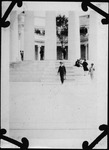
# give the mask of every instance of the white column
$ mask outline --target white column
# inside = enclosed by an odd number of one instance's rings
[[[99,22],[98,23],[98,27],[96,28],[98,28],[97,32],[98,30],[97,47],[97,63],[95,67],[98,69],[96,69],[97,71],[97,78],[98,94],[98,107],[99,105],[98,114],[98,123],[100,124],[105,123],[103,124],[107,124],[107,110],[108,112],[107,108],[108,96],[107,97],[108,93],[107,92],[108,88],[107,90],[108,84],[108,75],[107,77],[108,73],[108,49],[109,51],[108,44],[108,31],[109,33],[108,29],[108,25],[104,25],[101,23],[101,19],[103,18],[102,16],[98,15]],[[105,9],[101,8],[102,10],[106,11]],[[108,11],[107,12],[108,14]]]
[[[56,60],[56,19],[55,12],[51,11],[47,11],[46,14],[46,19],[45,34],[45,60]]]
[[[93,62],[95,65],[95,70],[97,86],[97,106],[97,120],[98,126],[102,124],[107,124],[107,103],[108,99],[107,95],[107,87],[108,80],[107,76],[108,72],[108,25],[103,25],[101,22],[101,21],[103,17],[101,15],[94,11],[91,11],[90,14],[89,35],[89,60]],[[108,8],[106,11],[105,7],[100,9],[108,12]],[[101,5],[102,7],[102,4]]]
[[[21,61],[20,48],[20,44],[21,46],[20,41],[20,36],[19,34],[18,45],[18,60]]]
[[[38,60],[42,59],[41,58],[40,55],[40,51],[41,45],[38,45]]]
[[[21,40],[20,38],[21,45],[20,46],[20,50],[24,51],[24,27],[22,27],[21,32],[21,38],[20,36]]]
[[[78,12],[70,11],[69,13],[68,28],[68,60],[72,60],[74,62],[78,59],[80,58],[80,32],[79,21],[79,17]]]
[[[26,11],[25,14],[24,29],[24,60],[35,60],[35,47],[34,44],[35,46],[34,39],[34,12],[32,11]]]
[[[18,61],[19,57],[18,55],[19,47],[18,31],[18,16],[17,11],[12,11],[10,15],[10,23],[11,21],[10,28],[10,62],[14,62]]]
[[[1,127],[6,129],[9,135],[9,57],[10,37],[9,38],[10,34],[10,27],[9,27],[5,29],[3,27],[2,30],[2,35],[1,50],[2,50],[1,55]]]
[[[7,131],[6,135],[9,136],[9,59],[10,43],[10,26],[6,28],[2,28],[1,26],[1,128],[5,128]],[[7,2],[5,6],[3,2],[2,4],[2,14],[4,14],[4,13],[8,7],[9,5],[9,1],[8,4]],[[10,20],[10,16],[6,19],[9,20]],[[6,146],[4,142],[3,140],[3,145]],[[9,146],[9,144],[6,145]],[[3,148],[2,145],[1,147]]]
[[[20,51],[24,51],[24,22],[25,14],[24,13],[20,13],[18,16],[18,24],[19,38],[19,59],[21,62],[21,58]]]
[[[96,62],[97,60],[97,48],[98,42],[97,44],[98,40],[97,42],[98,38],[98,16],[97,12],[93,11],[90,11],[89,27],[89,60],[93,62]]]

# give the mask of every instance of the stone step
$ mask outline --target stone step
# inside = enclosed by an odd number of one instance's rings
[[[33,82],[38,81],[38,82],[42,81],[46,81],[49,82],[47,81],[53,82],[54,80],[54,82],[60,79],[59,75],[57,76],[58,69],[60,65],[59,63],[60,61],[56,62],[58,61],[23,61],[25,62],[14,63],[10,65],[10,81],[17,82],[17,81],[22,82],[24,81],[31,82],[29,81]],[[74,80],[76,76],[80,76],[83,75],[83,70],[82,68],[78,68],[74,66],[73,66],[71,61],[65,61],[66,71],[67,72],[66,76],[67,80]]]

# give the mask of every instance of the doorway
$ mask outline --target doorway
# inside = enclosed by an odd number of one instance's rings
[[[64,60],[62,59],[68,60],[68,46],[65,46],[65,52],[66,50],[65,54],[65,58],[64,59],[63,54],[61,46],[57,46],[57,60]]]
[[[38,60],[38,45],[35,45],[35,60]]]

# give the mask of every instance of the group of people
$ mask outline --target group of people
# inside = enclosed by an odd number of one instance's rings
[[[93,63],[91,63],[91,66],[88,68],[88,63],[86,62],[86,59],[83,62],[82,61],[80,61],[78,59],[79,63],[76,62],[75,64],[79,64],[79,65],[77,65],[77,67],[80,67],[80,64],[83,67],[83,70],[84,70],[84,75],[86,75],[86,74],[90,74],[91,79],[93,79],[94,76],[94,71],[95,71],[94,64]],[[58,69],[58,74],[60,74],[60,79],[62,84],[64,83],[64,80],[66,79],[66,67],[64,65],[63,62],[60,62],[60,65]],[[76,65],[75,66],[76,66]]]
[[[94,69],[94,64],[92,62],[91,65],[88,69],[88,62],[87,64],[86,60],[85,58],[82,64],[84,72],[84,76],[85,74],[86,76],[88,71],[88,75],[89,73],[92,80],[94,76],[95,67]]]
[[[75,63],[75,66],[80,67],[82,66],[82,59],[77,59]]]

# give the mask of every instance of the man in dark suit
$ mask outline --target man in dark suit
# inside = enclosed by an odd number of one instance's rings
[[[40,60],[43,60],[44,58],[44,51],[42,47],[40,49]]]
[[[21,58],[22,62],[24,58],[24,51],[20,51]]]
[[[82,65],[83,65],[84,75],[86,75],[88,71],[88,62],[87,64],[86,59],[84,59],[84,61]]]
[[[66,76],[66,69],[62,62],[60,62],[60,67],[59,65],[58,73],[60,73],[60,79],[62,84],[63,84]]]
[[[63,51],[63,59],[66,59],[66,48],[64,46]]]

